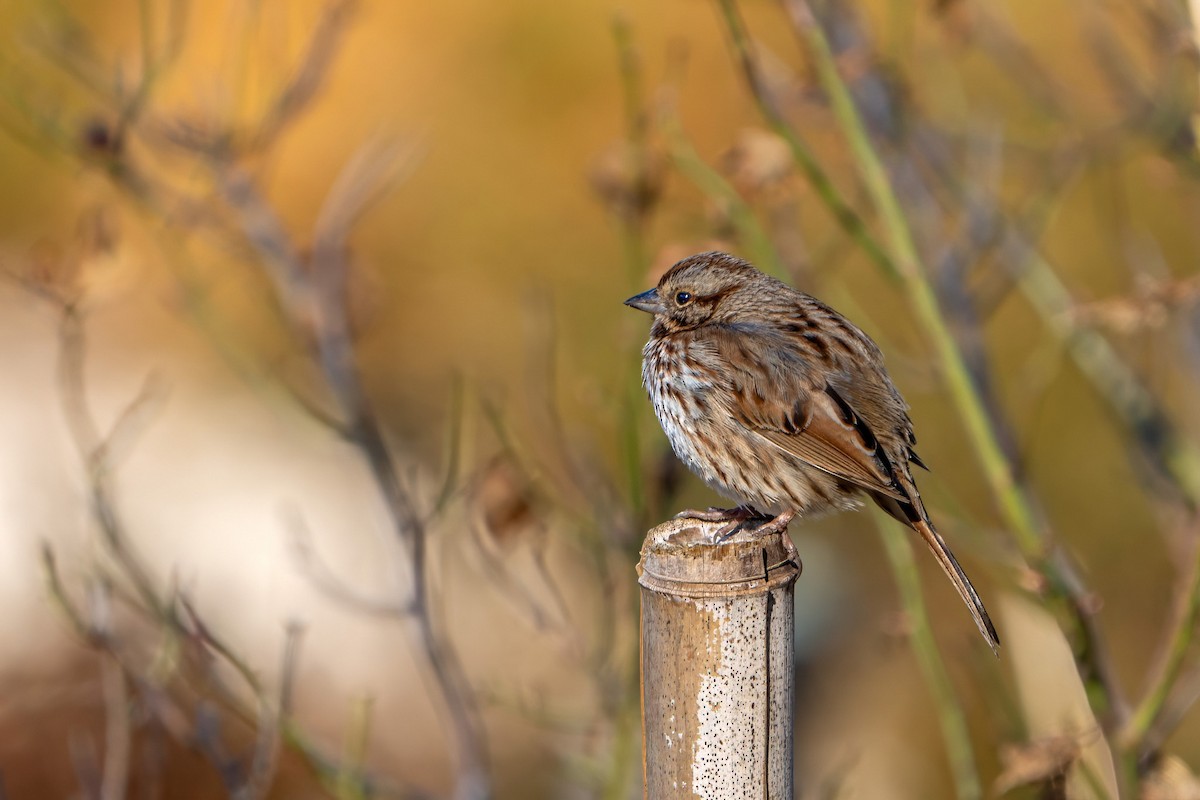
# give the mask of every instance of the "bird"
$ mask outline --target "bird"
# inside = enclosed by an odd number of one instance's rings
[[[739,503],[735,509],[688,510],[677,516],[729,522],[717,532],[720,539],[756,519],[758,535],[784,532],[791,520],[860,507],[864,495],[920,535],[968,608],[984,640],[998,655],[999,637],[980,596],[932,522],[919,493],[911,466],[928,469],[915,450],[916,440],[907,406],[884,367],[882,351],[867,334],[824,302],[760,271],[746,260],[714,250],[690,256],[670,266],[654,288],[629,298],[624,304],[653,315],[650,337],[643,350],[642,381],[676,457],[716,492]]]

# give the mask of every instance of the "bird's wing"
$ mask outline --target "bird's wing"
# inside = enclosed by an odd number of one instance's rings
[[[897,484],[890,461],[870,428],[832,388],[826,385],[823,390],[810,393],[805,399],[805,424],[800,428],[774,427],[770,420],[748,418],[742,420],[752,431],[771,444],[826,472],[846,480],[865,489],[908,502],[909,498]]]
[[[911,502],[911,498],[897,482],[893,465],[871,428],[849,403],[811,364],[806,354],[788,347],[781,340],[763,341],[744,333],[739,337],[717,337],[716,346],[727,364],[730,395],[729,409],[734,418],[771,446],[779,448],[812,466],[871,492],[876,492],[903,502]]]

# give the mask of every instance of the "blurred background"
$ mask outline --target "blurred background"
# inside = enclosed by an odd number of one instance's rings
[[[792,524],[805,569],[797,587],[797,784],[799,797],[1200,797],[1191,766],[1200,764],[1200,662],[1192,642],[1200,606],[1198,371],[1200,367],[1200,165],[1195,126],[1197,63],[1192,9],[1184,2],[761,2],[389,3],[376,0],[13,2],[0,4],[0,684],[0,797],[640,797],[636,562],[644,531],[680,509],[719,502],[673,460],[638,381],[649,319],[620,305],[684,255],[725,248],[834,305],[880,342],[917,427],[925,502],[992,610],[1004,647],[994,660],[937,565],[894,524],[860,512]]]

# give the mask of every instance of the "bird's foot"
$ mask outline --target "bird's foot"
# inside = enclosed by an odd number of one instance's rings
[[[793,511],[785,511],[774,517],[762,515],[735,521],[721,528],[714,537],[714,543],[721,543],[740,530],[745,523],[751,521],[757,521],[761,523],[749,531],[752,535],[759,538],[786,531],[788,525],[797,514]]]
[[[736,521],[740,523],[752,519],[767,519],[768,517],[747,504],[732,508],[726,508],[710,507],[703,511],[691,509],[684,510],[675,515],[674,519],[692,519],[709,522],[726,521]]]
[[[713,538],[714,543],[721,543],[750,523],[760,523],[753,530],[757,534],[765,535],[773,531],[770,527],[779,518],[773,518],[748,505],[742,505],[731,509],[711,507],[704,511],[688,509],[675,515],[675,519],[693,519],[710,522],[727,522],[716,531]],[[786,520],[781,527],[786,527]],[[786,519],[790,522],[790,516]]]
[[[784,533],[792,520],[797,516],[797,512],[792,510],[785,510],[774,517],[769,519],[765,522],[754,529],[753,533],[757,536],[761,537],[778,533]]]

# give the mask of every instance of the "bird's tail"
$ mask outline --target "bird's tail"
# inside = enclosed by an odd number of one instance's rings
[[[998,654],[999,640],[996,630],[981,599],[965,573],[949,548],[930,522],[923,518],[908,522],[922,537],[966,604],[979,630],[993,651]]]

